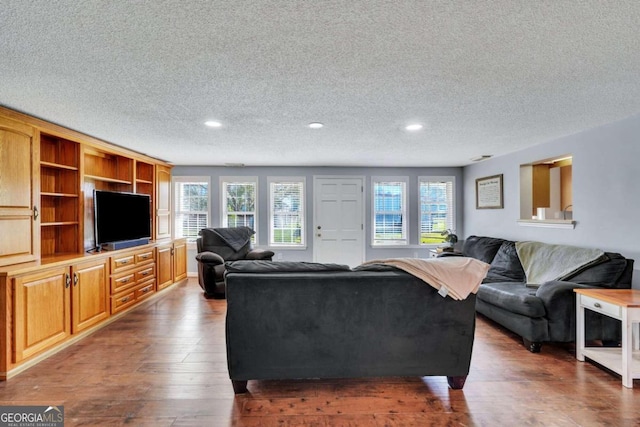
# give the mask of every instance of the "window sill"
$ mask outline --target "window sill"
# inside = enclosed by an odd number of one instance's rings
[[[550,228],[565,229],[574,229],[577,221],[571,220],[553,220],[517,220],[518,225],[528,227]]]
[[[300,251],[307,250],[307,246],[306,245],[300,246],[283,246],[271,245],[266,247],[262,247],[261,249],[273,250],[284,251]]]

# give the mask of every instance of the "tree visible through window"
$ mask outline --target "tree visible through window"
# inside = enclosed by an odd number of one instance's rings
[[[421,177],[419,180],[420,210],[420,244],[438,244],[443,243],[445,238],[441,233],[448,229],[455,230],[454,213],[453,181],[455,177]]]
[[[200,230],[208,226],[209,206],[209,183],[208,178],[175,177],[175,195],[174,199],[176,203],[175,212],[175,223],[176,237],[185,237],[189,240],[195,240]]]
[[[304,181],[272,181],[270,185],[270,245],[279,246],[300,246],[304,245],[304,217],[305,213],[304,204]]]
[[[256,205],[257,181],[235,181],[233,182],[223,182],[223,209],[222,222],[224,227],[233,227],[246,226],[257,232],[256,223]],[[255,242],[255,234],[251,239]]]
[[[402,181],[373,181],[373,221],[374,225],[373,234],[373,244],[381,245],[388,244],[407,244],[407,238],[406,191],[406,182]]]

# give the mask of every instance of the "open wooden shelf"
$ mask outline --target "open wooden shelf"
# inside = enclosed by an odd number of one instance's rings
[[[78,170],[78,167],[59,164],[45,161],[41,161],[40,164],[41,167],[44,167],[58,169],[62,169],[76,171]]]
[[[40,144],[40,198],[41,256],[49,256],[64,252],[80,251],[80,208],[79,204],[80,190],[80,164],[79,143],[45,133],[41,133]]]
[[[112,183],[121,184],[131,185],[133,181],[127,180],[122,180],[120,179],[103,176],[85,174],[85,179],[91,179],[108,183]]]

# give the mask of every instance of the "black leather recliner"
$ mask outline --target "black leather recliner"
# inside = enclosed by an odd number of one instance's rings
[[[221,299],[225,298],[225,285],[224,278],[226,261],[249,260],[272,260],[274,252],[267,250],[255,249],[251,248],[251,236],[256,232],[248,227],[233,227],[231,228],[205,228],[200,231],[197,243],[198,280],[206,298],[214,298]]]

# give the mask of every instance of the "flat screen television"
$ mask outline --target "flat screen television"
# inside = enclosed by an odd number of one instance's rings
[[[98,190],[94,190],[95,238],[97,248],[116,249],[148,243],[151,236],[150,195]]]

